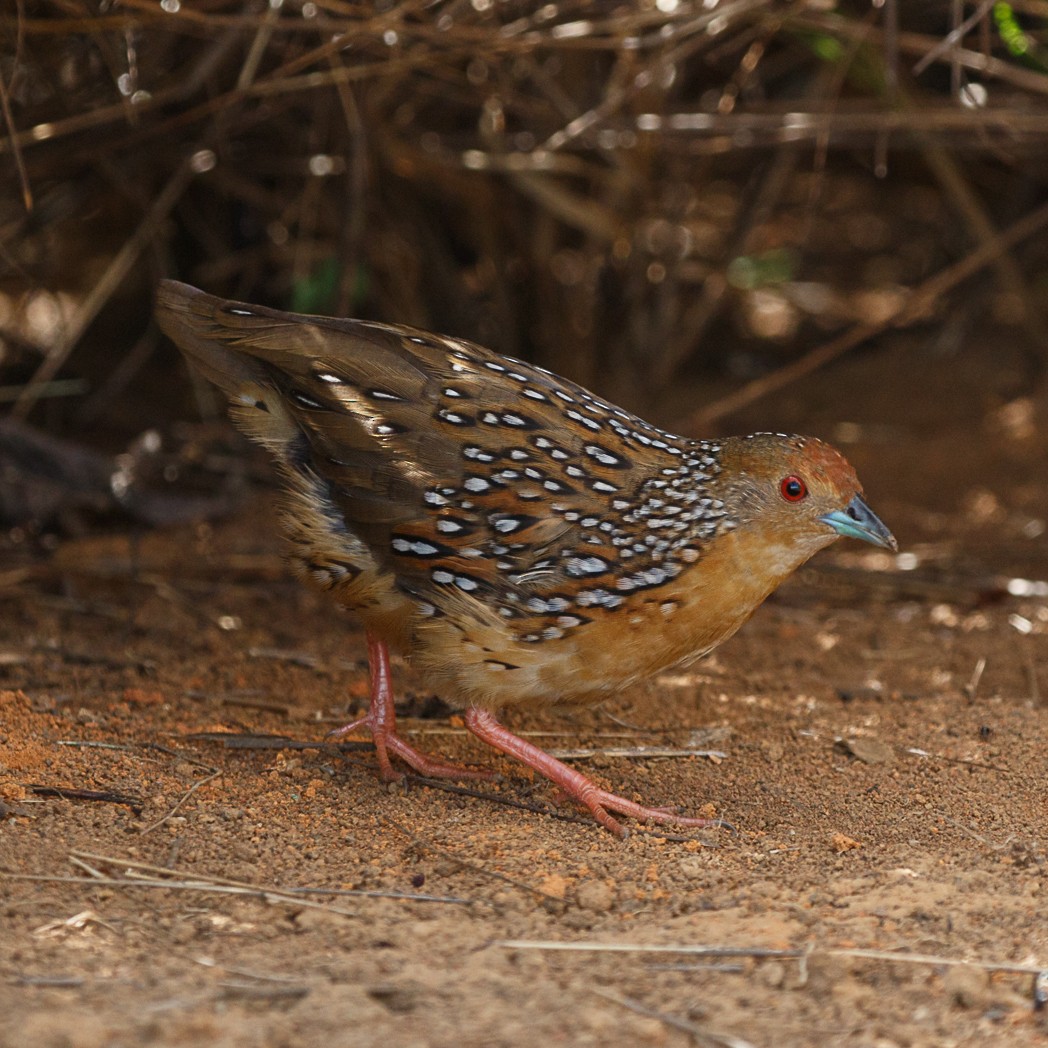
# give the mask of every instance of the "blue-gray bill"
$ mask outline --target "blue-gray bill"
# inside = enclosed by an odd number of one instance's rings
[[[837,510],[818,518],[841,535],[861,540],[894,551],[898,549],[897,541],[889,530],[860,496],[856,495],[844,510]]]

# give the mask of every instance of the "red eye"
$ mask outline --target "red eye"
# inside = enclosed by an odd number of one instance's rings
[[[790,502],[799,502],[807,496],[808,492],[806,484],[797,476],[791,475],[783,479],[780,486],[780,491],[784,499]]]

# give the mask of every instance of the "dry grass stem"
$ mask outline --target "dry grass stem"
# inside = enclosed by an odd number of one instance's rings
[[[898,952],[870,949],[824,947],[789,950],[770,949],[762,946],[744,946],[685,944],[648,944],[632,942],[564,942],[537,940],[498,940],[491,945],[503,949],[534,950],[554,952],[579,952],[655,954],[679,954],[687,956],[776,958],[801,960],[816,952],[829,956],[939,967],[971,966],[985,970],[1037,975],[1044,971],[1044,966],[1001,961],[957,958],[913,952]]]

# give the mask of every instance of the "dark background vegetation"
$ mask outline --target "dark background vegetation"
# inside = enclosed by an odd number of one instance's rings
[[[707,431],[738,402],[718,398],[741,387],[743,399],[784,384],[839,353],[871,349],[894,326],[914,332],[913,352],[971,353],[972,332],[991,330],[1018,347],[1022,366],[1007,397],[1035,384],[1044,361],[1048,147],[1045,3],[780,3],[773,0],[524,3],[508,0],[386,3],[20,0],[0,14],[0,384],[11,417],[114,452],[146,428],[198,414],[183,367],[150,320],[152,289],[162,275],[188,280],[216,293],[304,311],[368,316],[456,334],[544,364],[670,423]]]

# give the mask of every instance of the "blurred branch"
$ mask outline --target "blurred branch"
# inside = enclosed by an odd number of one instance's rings
[[[133,234],[114,257],[94,286],[79,306],[76,315],[35,372],[16,402],[11,417],[24,421],[43,391],[61,368],[83,334],[116,289],[125,279],[140,255],[155,237],[160,223],[164,221],[186,189],[194,174],[191,159],[186,159],[158,195]]]
[[[85,331],[121,285],[146,298],[135,264],[149,248],[173,270],[224,293],[328,312],[359,312],[478,339],[642,401],[700,357],[743,375],[791,352],[810,329],[867,321],[776,374],[779,384],[903,319],[936,282],[915,286],[951,249],[995,266],[1006,300],[1022,301],[1029,331],[1044,331],[1031,289],[1047,257],[1035,241],[1011,259],[994,229],[1043,198],[1047,126],[1044,34],[1024,27],[1044,15],[1044,4],[1018,3],[1009,31],[989,0],[826,8],[799,0],[613,5],[567,0],[551,4],[324,0],[303,4],[126,0],[94,17],[72,0],[20,3],[0,15],[0,30],[17,43],[0,73],[0,191],[0,276],[13,307],[0,326],[28,344],[51,347],[16,406],[23,416],[59,369],[80,367],[92,389],[113,390],[135,370],[108,363],[116,384],[92,374]],[[182,158],[205,143],[213,155],[208,174],[191,186]],[[141,346],[142,307],[122,349],[134,364],[153,360]],[[916,165],[877,180],[901,153],[924,159],[931,176]],[[908,300],[885,321],[868,299]],[[29,322],[37,306],[58,316],[55,324]],[[924,74],[919,91],[902,83],[911,70]]]
[[[960,47],[951,48],[947,53],[940,50],[942,39],[919,33],[902,31],[898,33],[897,42],[900,53],[924,58],[935,51],[934,62],[947,62],[1025,90],[1041,94],[1048,94],[1048,76],[1033,69],[980,52]],[[794,28],[805,28],[827,33],[840,39],[847,39],[855,36],[861,32],[860,26],[841,16],[815,13],[808,9],[797,14],[790,20]],[[870,38],[871,42],[882,42],[884,32],[874,29]]]
[[[901,327],[925,317],[943,295],[986,266],[993,263],[1002,253],[1048,226],[1048,203],[1027,215],[1008,229],[985,241],[965,258],[944,269],[915,288],[900,307],[877,324],[861,324],[782,368],[756,379],[730,394],[689,415],[677,425],[682,432],[699,432],[713,422],[740,409],[818,369],[891,327]]]

